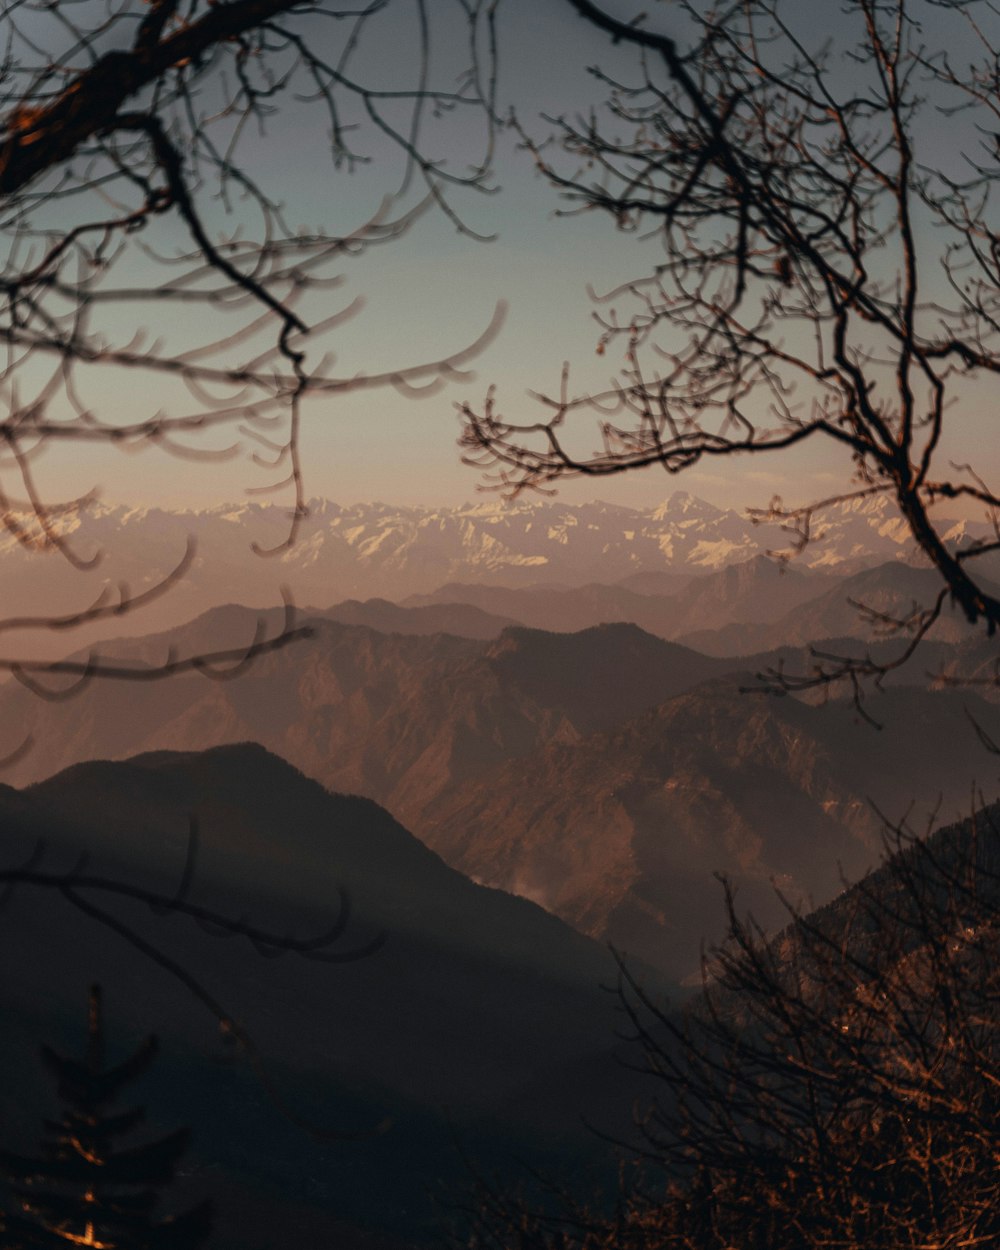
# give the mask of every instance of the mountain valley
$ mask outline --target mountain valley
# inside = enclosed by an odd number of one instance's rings
[[[740,889],[741,902],[769,926],[783,919],[774,884],[792,903],[823,902],[879,861],[881,820],[908,814],[916,824],[963,815],[976,791],[991,799],[998,774],[976,736],[994,732],[989,688],[951,689],[932,672],[983,672],[990,649],[956,631],[926,644],[905,670],[858,710],[848,698],[827,702],[761,694],[759,673],[810,671],[809,645],[729,658],[703,654],[620,621],[565,633],[503,624],[520,605],[569,601],[598,613],[622,592],[614,587],[552,592],[467,588],[478,603],[448,602],[451,586],[432,604],[348,603],[304,619],[313,636],[255,660],[236,681],[193,673],[151,685],[139,701],[130,682],[94,681],[72,696],[72,716],[14,683],[0,689],[4,723],[37,744],[7,770],[10,781],[22,785],[90,758],[122,759],[138,751],[207,749],[247,741],[260,743],[330,789],[375,799],[451,865],[483,883],[535,899],[585,934],[632,952],[677,982],[696,978],[701,944],[717,935],[723,920],[715,874],[724,871]],[[866,594],[880,612],[903,610],[906,595],[929,590],[928,573],[894,564],[855,575],[789,613],[767,593],[789,577],[761,559],[692,584],[678,597],[694,604],[771,603],[772,628],[797,619],[821,649],[848,655],[867,645],[891,656],[905,641],[864,643],[857,636],[824,641],[810,630],[858,619],[844,594]],[[252,637],[260,620],[273,635],[281,616],[233,606],[209,612],[169,636],[107,643],[101,651],[137,666],[156,664],[170,644],[187,654]],[[464,624],[473,637],[427,631]],[[796,598],[811,579],[789,582]]]
[[[434,513],[322,508],[282,570],[300,579],[293,622],[302,638],[254,656],[255,640],[281,637],[287,614],[259,594],[240,602],[241,575],[219,577],[230,598],[163,630],[116,629],[53,631],[39,652],[73,637],[78,673],[33,672],[0,684],[6,866],[35,862],[66,874],[85,850],[84,874],[171,897],[184,879],[197,903],[297,936],[324,930],[347,894],[351,918],[331,952],[374,946],[361,960],[330,964],[218,938],[178,916],[159,918],[110,892],[96,900],[168,961],[160,966],[56,890],[19,886],[0,917],[5,985],[21,1026],[0,1039],[13,1084],[1,1105],[11,1132],[26,1132],[45,1095],[27,1036],[69,1043],[79,1033],[81,988],[98,968],[125,1040],[155,1026],[166,1054],[147,1095],[199,1129],[185,1185],[193,1198],[211,1191],[225,1204],[213,1247],[243,1250],[254,1228],[278,1228],[291,1210],[319,1245],[338,1238],[363,1250],[410,1250],[436,1238],[442,1222],[428,1193],[462,1193],[469,1162],[518,1184],[516,1158],[595,1187],[608,1182],[608,1156],[579,1116],[613,1136],[630,1137],[632,1104],[646,1088],[622,1061],[612,948],[667,1014],[701,989],[703,953],[726,935],[723,876],[734,891],[736,912],[780,933],[792,910],[832,906],[883,857],[886,821],[922,832],[960,818],[1000,794],[1000,769],[989,747],[1000,740],[995,640],[969,629],[949,606],[906,664],[861,691],[807,679],[849,657],[895,664],[911,635],[889,625],[934,601],[936,576],[904,560],[908,550],[878,507],[844,508],[807,561],[777,562],[736,515],[679,495],[657,510],[541,506]],[[249,509],[194,520],[200,554],[224,539],[230,553],[269,512]],[[249,1031],[253,1055],[219,1042],[216,1020],[183,983],[185,969]],[[152,521],[144,511],[77,532],[76,541],[141,540]],[[156,681],[163,662],[223,650],[230,658]],[[318,1119],[351,1140],[318,1144],[295,1123]],[[171,613],[208,597],[197,565]],[[113,663],[132,671],[133,681],[88,677],[88,666]],[[264,1135],[273,1148],[247,1166],[239,1141]],[[154,562],[180,534],[179,523],[150,547]],[[384,1175],[394,1176],[391,1201],[378,1193]]]

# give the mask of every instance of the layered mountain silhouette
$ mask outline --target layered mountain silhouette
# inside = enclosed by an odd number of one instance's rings
[[[222,940],[177,917],[157,916],[99,890],[79,892],[129,925],[189,973],[250,1030],[265,1078],[214,1039],[215,1021],[188,989],[117,935],[74,911],[56,892],[21,887],[0,918],[0,953],[8,1010],[2,1035],[5,1077],[0,1090],[7,1142],[38,1114],[29,1092],[45,1084],[34,1068],[34,1030],[51,1039],[77,1025],[80,990],[99,974],[123,1038],[155,1028],[163,1040],[155,1102],[195,1128],[194,1183],[232,1197],[219,1207],[220,1247],[255,1244],[238,1194],[253,1193],[248,1210],[284,1211],[290,1228],[300,1206],[324,1233],[365,1228],[418,1241],[434,1224],[426,1189],[448,1178],[457,1189],[467,1182],[456,1143],[485,1166],[507,1166],[515,1149],[539,1163],[554,1154],[582,1166],[594,1148],[578,1117],[585,1106],[612,1128],[627,1124],[631,1082],[615,1059],[613,998],[599,987],[612,971],[608,952],[525,899],[477,886],[450,868],[369,800],[333,795],[260,747],[246,744],[200,753],[154,753],[123,762],[83,763],[25,791],[0,790],[5,862],[13,865],[45,839],[38,870],[66,871],[85,850],[88,873],[172,894],[183,872],[192,818],[200,831],[191,900],[299,937],[326,931],[339,914],[341,890],[351,902],[350,920],[331,952],[345,953],[385,933],[385,945],[360,960],[334,964],[297,958],[264,959],[242,939]],[[324,1147],[292,1122],[301,1120],[359,1138]]]
[[[746,655],[788,645],[803,645],[826,639],[846,637],[865,640],[883,638],[895,632],[892,621],[905,621],[922,609],[931,608],[942,588],[940,575],[935,571],[892,561],[839,580],[816,596],[801,600],[795,607],[770,620],[735,619],[695,631],[684,631],[679,635],[689,645],[714,655]],[[970,625],[949,601],[945,603],[942,614],[927,635],[930,640],[953,643],[976,637],[982,629]],[[989,593],[998,594],[1000,590],[986,579],[982,582]],[[898,631],[905,638],[906,630]]]
[[[412,596],[405,602],[412,610],[463,604],[540,629],[569,632],[612,620],[635,623],[648,632],[717,657],[746,656],[788,646],[802,646],[828,639],[852,638],[867,641],[882,639],[893,634],[892,620],[908,620],[916,610],[932,606],[942,586],[938,573],[893,560],[846,576],[806,574],[761,554],[663,592],[636,591],[632,586],[591,584],[572,588],[546,586],[508,587],[452,582],[427,595]],[[952,644],[975,636],[976,631],[948,604],[927,637]]]
[[[14,684],[0,691],[8,751],[28,732],[36,744],[10,771],[20,784],[88,758],[123,758],[138,750],[201,749],[247,740],[262,744],[326,786],[376,799],[452,865],[483,882],[536,899],[588,935],[627,947],[678,980],[696,971],[701,940],[717,932],[720,870],[742,881],[744,900],[768,923],[781,922],[770,879],[798,898],[826,899],[878,858],[879,809],[894,817],[913,800],[923,820],[941,799],[943,816],[963,811],[975,782],[989,795],[997,774],[970,721],[991,733],[993,709],[974,692],[933,688],[923,665],[942,669],[955,649],[929,643],[912,686],[899,686],[869,700],[865,711],[887,727],[879,733],[848,702],[822,707],[740,691],[754,686],[753,668],[808,664],[808,656],[788,650],[736,661],[710,657],[618,622],[567,635],[509,626],[495,640],[380,632],[319,617],[311,620],[312,638],[258,659],[237,681],[211,681],[197,673],[137,691],[132,682],[92,682],[65,705],[42,702]],[[220,636],[251,638],[257,614],[231,606],[196,619],[180,637],[194,651]],[[121,652],[137,666],[160,658],[166,639],[123,643]]]
[[[6,774],[20,785],[87,758],[120,758],[139,750],[201,748],[248,739],[261,742],[325,784],[376,798],[405,820],[442,789],[511,758],[525,756],[554,741],[571,740],[615,724],[727,668],[724,663],[652,637],[632,625],[610,625],[568,636],[514,628],[491,643],[441,635],[384,635],[368,628],[312,619],[313,638],[260,658],[236,681],[215,681],[195,673],[143,688],[141,699],[130,682],[93,682],[74,696],[69,717],[62,705],[46,703],[15,684],[0,690],[11,747],[27,732],[38,745]],[[203,616],[170,640],[187,652],[207,648],[211,639],[251,640],[259,614],[229,607]],[[169,639],[155,638],[113,647],[113,653],[139,668],[162,659]]]
[[[262,563],[251,550],[279,548],[287,535],[288,517],[285,508],[257,503],[221,506],[200,511],[95,504],[49,519],[82,562],[99,561],[89,573],[71,566],[33,534],[31,513],[24,515],[21,538],[0,534],[0,566],[7,595],[21,616],[76,613],[104,593],[114,599],[121,584],[141,593],[177,566],[190,542],[194,558],[182,580],[139,615],[118,622],[119,631],[147,633],[173,626],[228,601],[263,607],[278,600],[280,585],[289,585],[297,602],[319,604],[376,597],[397,601],[455,582],[520,587],[537,584],[571,587],[590,582],[623,584],[633,592],[673,593],[679,578],[710,574],[789,547],[790,536],[777,525],[754,525],[748,516],[677,491],[656,508],[636,509],[597,502],[576,506],[555,502],[491,502],[448,508],[404,508],[376,502],[346,506],[312,499],[297,542],[276,561]],[[915,553],[906,528],[886,499],[874,498],[832,506],[814,519],[812,543],[796,558],[796,568],[845,575],[887,560],[912,560]],[[943,536],[950,545],[961,546],[990,533],[985,525],[942,523]],[[27,640],[31,654],[59,655],[61,639],[37,631]],[[702,618],[682,625],[688,631],[727,624]],[[574,621],[573,629],[614,617]],[[791,594],[792,579],[778,596]],[[744,620],[771,619],[748,614]]]
[[[427,595],[412,596],[404,603],[413,608],[465,603],[492,614],[511,617],[530,627],[559,632],[569,632],[613,621],[632,623],[657,636],[672,639],[702,628],[716,628],[735,622],[770,622],[824,590],[826,578],[809,577],[762,555],[691,580],[664,593],[640,592],[625,584],[605,585],[595,583],[569,588],[547,586],[507,587],[452,582]]]

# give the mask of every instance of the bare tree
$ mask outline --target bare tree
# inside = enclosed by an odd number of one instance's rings
[[[541,396],[537,420],[508,419],[491,391],[483,407],[463,406],[462,447],[495,487],[514,495],[576,476],[605,476],[657,465],[672,475],[719,457],[777,455],[804,444],[830,443],[853,468],[853,485],[831,498],[786,505],[778,498],[757,517],[784,523],[794,552],[808,543],[816,513],[838,500],[890,497],[920,550],[942,576],[938,599],[891,625],[910,634],[906,658],[951,598],[967,619],[993,633],[1000,621],[1000,604],[983,586],[974,558],[999,548],[998,495],[973,466],[951,464],[947,435],[962,410],[988,407],[1000,372],[1000,237],[995,226],[998,183],[996,70],[1000,33],[995,7],[986,0],[851,0],[818,24],[814,10],[782,0],[739,0],[714,6],[683,0],[627,23],[588,0],[567,0],[580,16],[638,54],[629,79],[594,71],[608,95],[603,108],[580,120],[558,119],[552,139],[540,143],[522,126],[523,141],[574,212],[605,211],[621,230],[660,238],[663,258],[652,269],[597,299],[598,353],[623,352],[624,371],[604,392],[574,395],[565,370],[559,394]],[[945,540],[934,510],[945,499],[983,507],[996,537],[956,552]],[[883,673],[886,666],[832,657],[808,676],[812,682]],[[571,419],[589,411],[598,416],[599,450],[590,453]]]
[[[331,348],[337,328],[358,310],[336,294],[340,263],[400,239],[425,209],[439,210],[470,235],[454,192],[487,190],[492,142],[493,6],[481,0],[339,3],[303,0],[74,0],[67,4],[17,0],[3,7],[0,73],[0,225],[5,247],[0,279],[0,525],[29,551],[53,551],[76,569],[95,563],[96,555],[76,550],[66,525],[94,496],[55,501],[38,485],[37,462],[56,446],[102,444],[125,452],[155,445],[172,456],[210,461],[247,453],[266,481],[249,489],[289,502],[286,540],[259,556],[277,555],[293,543],[306,512],[299,438],[304,403],[374,386],[432,389],[455,377],[496,330],[497,320],[444,360],[390,363],[375,377],[335,368]],[[290,111],[311,165],[324,154],[334,182],[369,165],[384,169],[383,202],[369,221],[336,234],[288,220],[281,185],[270,186],[256,154],[264,132]],[[193,555],[189,549],[162,583],[138,592],[106,585],[95,600],[56,618],[7,614],[0,625],[11,636],[45,625],[67,631],[140,608],[182,578]],[[242,652],[169,659],[142,677],[169,676],[181,664],[214,674],[298,635],[291,615],[277,637],[255,637]],[[472,119],[482,151],[461,164],[447,159],[460,124],[461,150],[471,151],[466,115]],[[0,665],[22,678],[47,671],[13,648]],[[86,679],[104,671],[97,657],[58,667]],[[129,394],[129,405],[108,409],[110,387]]]
[[[1000,904],[997,808],[924,841],[897,827],[889,837],[893,855],[883,868],[830,907],[808,917],[798,917],[773,941],[739,917],[729,892],[729,940],[711,959],[703,995],[680,1014],[663,1009],[623,968],[622,998],[644,1057],[641,1063],[661,1091],[641,1116],[619,1200],[604,1209],[576,1207],[566,1200],[530,1205],[489,1190],[479,1208],[477,1245],[632,1250],[819,1250],[929,1250],[933,1247],[994,1245],[1000,1232],[992,1175],[998,1144],[996,1067],[1000,1045],[996,1006]]]

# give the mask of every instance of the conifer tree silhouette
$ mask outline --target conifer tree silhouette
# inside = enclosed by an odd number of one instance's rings
[[[147,1069],[158,1051],[156,1037],[147,1037],[133,1054],[115,1066],[106,1066],[100,986],[90,989],[87,1042],[84,1060],[63,1056],[43,1045],[42,1059],[58,1081],[58,1094],[66,1109],[59,1121],[46,1121],[41,1157],[29,1157],[0,1149],[0,1172],[6,1175],[18,1209],[2,1213],[0,1244],[7,1250],[64,1249],[69,1245],[99,1247],[105,1250],[192,1250],[204,1243],[211,1229],[210,1204],[204,1203],[176,1217],[158,1218],[153,1212],[159,1198],[158,1190],[170,1183],[190,1137],[186,1127],[146,1144],[119,1149],[115,1140],[130,1133],[145,1118],[143,1109],[112,1110],[121,1089]]]

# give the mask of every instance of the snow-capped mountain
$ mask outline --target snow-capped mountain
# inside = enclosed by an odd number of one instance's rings
[[[611,583],[642,574],[710,573],[789,546],[789,537],[778,525],[756,524],[736,510],[719,508],[685,492],[676,492],[655,508],[638,509],[598,502],[575,506],[552,501],[484,502],[454,508],[397,507],[378,502],[343,506],[330,501],[313,501],[296,543],[282,551],[288,524],[287,510],[272,504],[246,503],[193,512],[98,504],[55,522],[80,560],[103,556],[95,568],[81,572],[55,551],[32,549],[6,531],[0,538],[0,564],[7,601],[19,614],[79,612],[106,585],[126,584],[134,594],[152,586],[180,561],[189,540],[195,543],[195,556],[181,583],[152,608],[128,618],[142,633],[185,619],[215,604],[231,601],[260,606],[276,603],[280,585],[289,584],[298,603],[327,606],[347,598],[378,596],[392,601],[430,592],[448,581],[501,585]],[[913,560],[915,553],[905,527],[887,499],[873,499],[833,506],[813,522],[813,541],[795,560],[796,569],[846,574],[889,559]],[[983,528],[964,523],[943,523],[953,542],[968,542]],[[271,559],[256,556],[252,548],[275,551]]]

